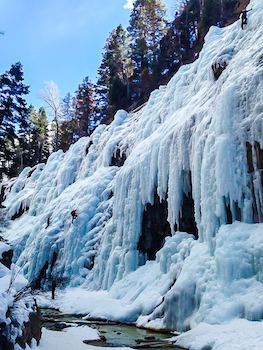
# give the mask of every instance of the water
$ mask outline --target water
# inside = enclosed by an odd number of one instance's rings
[[[146,343],[144,342],[139,343],[135,340],[145,340],[145,337],[154,337],[155,341],[163,341],[153,347],[163,350],[181,350],[183,349],[172,345],[164,341],[175,336],[169,333],[162,333],[138,328],[133,325],[122,324],[113,322],[101,321],[88,321],[82,320],[82,317],[77,315],[61,315],[58,311],[50,309],[42,309],[42,315],[46,320],[43,325],[44,326],[49,329],[58,330],[66,326],[66,323],[75,323],[81,325],[85,324],[90,327],[97,329],[100,334],[106,338],[106,341],[93,341],[89,342],[90,345],[104,347],[131,347],[133,348]],[[148,350],[154,348],[145,346],[143,349]],[[47,323],[47,317],[51,319]]]

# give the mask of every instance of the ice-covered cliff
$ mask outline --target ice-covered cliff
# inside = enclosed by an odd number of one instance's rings
[[[253,9],[248,15],[248,24],[243,31],[239,21],[224,29],[212,27],[206,37],[204,48],[194,63],[181,67],[168,84],[153,92],[147,104],[135,113],[118,112],[110,126],[100,125],[90,137],[81,139],[65,154],[61,151],[51,155],[46,165],[39,165],[32,169],[26,168],[17,179],[3,184],[5,224],[1,234],[14,246],[18,265],[24,266],[26,277],[38,286],[50,286],[54,280],[62,285],[81,286],[90,290],[108,290],[111,295],[128,307],[122,316],[114,309],[110,315],[101,315],[146,326],[163,327],[184,330],[201,322],[222,323],[238,316],[257,321],[263,318],[263,208],[262,174],[263,166],[263,9],[261,0],[252,0],[250,4]],[[78,218],[72,223],[70,212],[75,208],[78,212]]]

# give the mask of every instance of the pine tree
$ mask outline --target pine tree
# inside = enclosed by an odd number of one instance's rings
[[[34,128],[35,140],[37,147],[36,158],[34,162],[34,165],[41,162],[46,162],[49,155],[48,144],[48,121],[46,113],[44,107],[40,107],[39,112],[38,111],[36,120],[34,122]]]
[[[205,0],[201,2],[202,24],[203,33],[206,34],[206,33],[211,25],[213,25],[222,26],[226,24],[228,20],[233,14],[236,6],[238,5],[239,1],[237,0]]]
[[[98,106],[103,117],[114,114],[118,109],[127,107],[129,99],[129,76],[130,72],[129,62],[127,56],[127,45],[125,32],[121,25],[120,25],[111,32],[107,40],[104,50],[102,61],[98,71],[99,78],[96,87],[96,91],[99,97],[98,100]]]
[[[131,15],[128,29],[130,41],[130,55],[134,65],[133,84],[136,86],[134,90],[133,97],[134,100],[144,100],[148,98],[150,91],[154,88],[153,84],[155,84],[152,76],[158,60],[160,41],[166,30],[166,22],[164,18],[166,11],[160,0],[136,0]]]
[[[14,164],[15,152],[15,141],[18,137],[18,130],[21,132],[26,129],[28,125],[27,118],[27,111],[26,102],[23,96],[29,93],[29,86],[25,85],[23,75],[22,65],[19,61],[18,63],[11,65],[11,69],[0,76],[0,158],[1,162],[0,177],[2,177],[4,173],[9,176],[13,171],[11,169]]]
[[[31,104],[28,111],[28,127],[25,129],[19,131],[17,141],[15,147],[15,154],[16,154],[14,163],[16,164],[16,168],[20,171],[27,166],[33,166],[37,164],[42,162],[46,162],[49,155],[48,139],[47,130],[48,122],[45,110],[42,106],[37,114],[34,107]]]
[[[60,148],[64,151],[67,151],[71,144],[73,144],[78,138],[78,121],[75,114],[75,110],[76,102],[74,96],[73,98],[69,92],[62,101],[61,116],[62,121],[61,128]]]
[[[95,97],[94,92],[94,86],[87,76],[83,81],[78,87],[78,90],[76,91],[75,108],[75,117],[77,121],[77,126],[78,130],[77,133],[77,137],[87,136],[91,134],[92,130],[94,129],[97,124],[97,113]]]
[[[176,22],[176,29],[179,35],[180,48],[181,52],[181,56],[180,58],[182,63],[188,62],[191,57],[191,53],[190,51],[194,46],[195,42],[199,39],[199,31],[198,24],[200,20],[200,5],[199,0],[191,0],[186,3],[181,13]]]

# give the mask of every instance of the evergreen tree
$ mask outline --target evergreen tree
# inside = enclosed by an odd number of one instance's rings
[[[235,8],[239,3],[239,1],[237,0],[205,0],[201,2],[202,24],[203,34],[205,35],[211,25],[222,26],[226,24],[229,18],[233,15]]]
[[[33,163],[32,165],[46,161],[49,155],[48,138],[48,121],[46,113],[44,107],[41,107],[36,115],[36,117],[32,120],[33,124],[33,132],[32,143],[35,144],[35,156],[33,159]]]
[[[169,28],[165,36],[161,40],[160,45],[160,49],[158,59],[158,64],[159,74],[163,77],[167,76],[169,77],[175,72],[179,69],[181,62],[181,50],[179,34],[176,28],[176,23],[177,17],[174,22],[171,23]]]
[[[48,123],[46,114],[45,110],[42,106],[37,114],[34,107],[31,104],[28,110],[28,127],[25,129],[19,131],[17,141],[15,145],[15,150],[14,167],[19,173],[25,166],[33,166],[37,164],[42,162],[46,162],[49,155],[49,150],[47,130]]]
[[[95,97],[94,92],[94,86],[87,76],[83,81],[78,87],[78,90],[76,91],[75,108],[75,116],[77,123],[77,137],[87,136],[91,134],[92,130],[94,129],[97,124],[97,113]]]
[[[109,115],[113,115],[118,109],[127,107],[129,99],[129,62],[127,56],[127,50],[126,35],[124,30],[120,24],[118,27],[111,32],[107,40],[104,50],[102,61],[98,71],[99,78],[96,87],[96,91],[99,97],[98,100],[98,106],[102,117]]]
[[[11,169],[14,163],[15,151],[15,141],[18,137],[18,130],[21,132],[26,129],[28,125],[27,118],[27,111],[26,102],[23,96],[29,93],[29,86],[25,85],[23,75],[22,64],[19,62],[12,65],[10,70],[5,72],[4,74],[0,76],[0,156],[1,162],[0,177],[2,177],[4,173],[9,176],[13,171]]]
[[[68,93],[62,101],[61,116],[62,120],[61,129],[60,148],[64,151],[67,151],[71,144],[73,144],[78,138],[78,124],[77,119],[75,113],[75,109],[76,103],[75,98],[74,98]]]
[[[200,20],[200,5],[199,0],[192,0],[186,2],[184,7],[181,13],[176,22],[176,29],[178,33],[179,37],[180,49],[181,52],[180,59],[182,63],[188,62],[191,58],[191,54],[190,50],[194,47],[195,42],[199,39],[199,31],[198,24]]]
[[[160,41],[166,30],[166,22],[164,18],[166,11],[160,0],[135,0],[130,19],[130,24],[128,28],[129,36],[131,42],[130,45],[130,53],[132,61],[134,65],[133,83],[135,86],[133,93],[133,100],[147,99],[151,90],[155,87],[151,85],[156,83],[152,78],[153,72],[156,66],[158,59]]]

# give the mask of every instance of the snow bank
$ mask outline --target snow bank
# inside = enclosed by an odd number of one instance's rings
[[[12,263],[11,270],[0,262],[0,314],[1,334],[0,345],[3,346],[2,342],[4,338],[11,344],[15,344],[17,336],[22,336],[22,331],[24,327],[24,323],[29,321],[29,315],[33,310],[33,301],[32,297],[25,296],[21,298],[17,296],[23,288],[28,284],[27,280],[23,277],[21,269]],[[1,260],[3,253],[9,251],[10,247],[6,244],[0,241],[0,260]]]
[[[202,323],[192,330],[175,338],[176,342],[175,344],[189,349],[190,350],[199,350],[206,349],[221,350],[225,349],[232,350],[257,350],[262,348],[263,340],[262,332],[263,330],[263,322],[249,322],[243,319],[236,319],[228,324],[212,326],[208,324]]]
[[[99,126],[90,137],[81,139],[64,154],[61,150],[51,155],[45,166],[40,165],[32,173],[26,169],[6,190],[5,213],[9,225],[1,233],[14,245],[18,265],[25,266],[24,272],[30,281],[46,276],[41,283],[50,288],[53,280],[70,287],[81,286],[90,291],[106,291],[123,307],[85,310],[91,314],[133,322],[143,326],[184,330],[195,327],[202,322],[213,324],[228,322],[237,316],[253,321],[262,319],[263,312],[262,287],[262,226],[263,116],[263,27],[262,23],[263,9],[261,0],[252,0],[246,28],[242,31],[239,21],[223,29],[212,27],[206,37],[204,47],[197,61],[180,69],[168,85],[153,92],[147,104],[136,113],[117,112],[113,124]],[[139,249],[145,210],[149,204],[154,206],[156,196],[167,205],[168,221],[172,237],[166,239],[161,246],[154,261],[147,261],[147,253]],[[198,241],[180,229],[189,219],[197,227]],[[214,76],[212,67],[220,62],[225,68],[217,80]],[[72,224],[70,212],[76,208],[79,214]],[[16,212],[19,217],[9,222]]]
[[[108,348],[104,347],[100,347],[96,346],[96,347],[83,343],[83,340],[94,340],[98,339],[98,332],[92,328],[85,326],[80,327],[73,327],[67,328],[59,332],[53,331],[43,328],[43,334],[42,339],[40,343],[40,346],[36,347],[36,346],[32,347],[32,350],[71,350],[75,348],[79,350],[91,350],[96,348],[98,350],[104,350]],[[127,350],[131,348],[123,347],[119,348],[115,347],[111,347],[110,349],[115,350]]]

